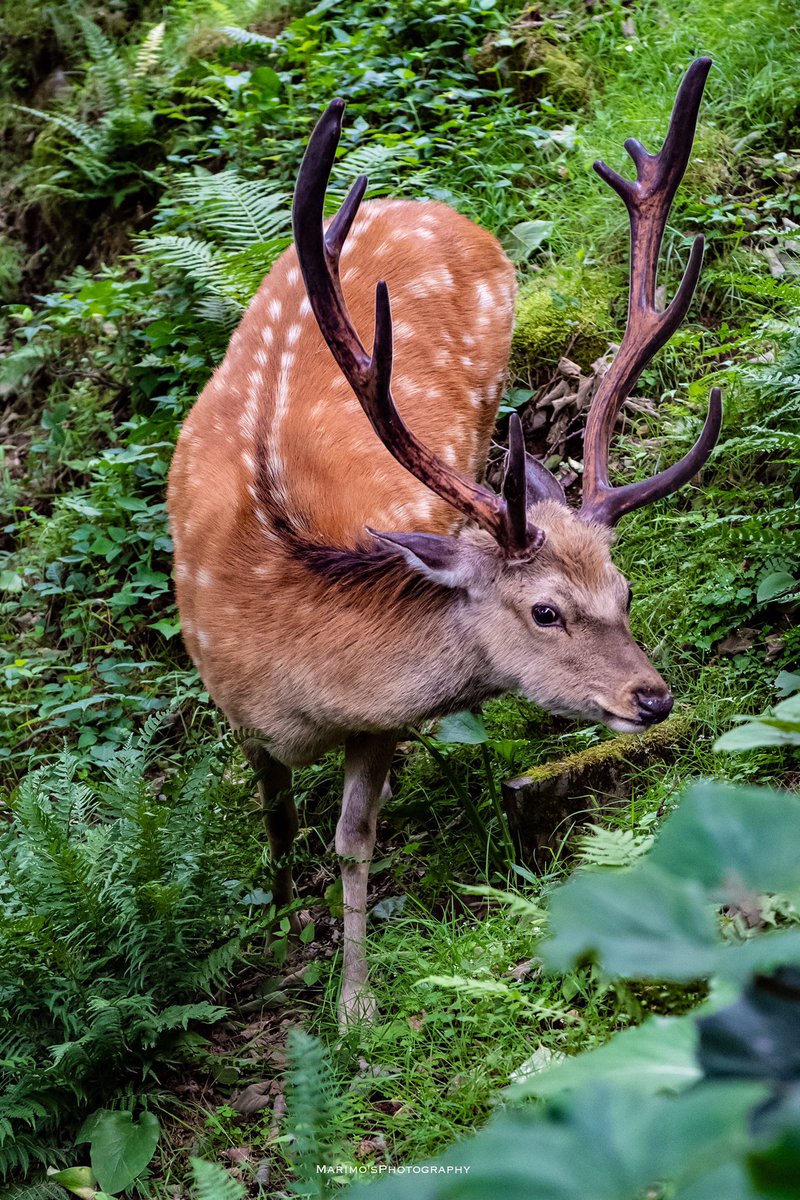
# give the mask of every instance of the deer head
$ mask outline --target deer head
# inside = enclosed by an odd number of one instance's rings
[[[586,427],[582,506],[569,508],[558,480],[526,453],[519,417],[511,416],[505,475],[500,495],[446,463],[419,440],[403,421],[392,398],[392,317],[387,286],[377,283],[373,350],[368,355],[349,317],[339,279],[339,257],[367,185],[360,176],[326,231],[323,226],[324,196],[339,139],[344,102],[333,100],[313,133],[299,175],[294,202],[294,230],[298,256],[310,303],[321,332],[381,442],[406,469],[460,513],[467,523],[455,537],[421,532],[367,530],[380,545],[405,561],[406,567],[451,594],[449,637],[479,645],[485,664],[487,693],[516,689],[552,711],[599,720],[620,731],[637,731],[669,715],[674,701],[666,685],[634,641],[629,628],[630,586],[610,560],[612,529],[622,515],[675,491],[697,474],[711,454],[721,428],[721,393],[713,388],[707,419],[697,443],[680,461],[647,480],[616,487],[609,482],[609,445],[619,411],[646,365],[685,317],[701,270],[704,238],[696,237],[681,285],[671,303],[662,311],[655,300],[658,260],[669,209],[687,165],[710,59],[694,61],[679,88],[664,146],[653,156],[632,138],[624,144],[636,167],[636,180],[625,180],[600,162],[596,172],[622,197],[631,219],[630,306],[622,343],[593,400]]]

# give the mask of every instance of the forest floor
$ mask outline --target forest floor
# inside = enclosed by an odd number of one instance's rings
[[[703,984],[610,983],[593,967],[544,974],[537,957],[550,893],[580,863],[631,861],[698,777],[797,786],[796,762],[779,746],[732,754],[713,749],[738,714],[760,713],[798,685],[800,365],[800,32],[791,0],[672,0],[629,6],[573,0],[523,11],[509,0],[407,0],[280,6],[244,0],[47,7],[10,0],[0,22],[7,49],[0,71],[0,344],[0,777],[3,853],[0,868],[0,1169],[21,1197],[65,1195],[40,1170],[84,1161],[73,1140],[82,1118],[100,1108],[156,1111],[163,1133],[142,1192],[164,1198],[191,1194],[190,1156],[221,1162],[254,1195],[305,1194],[296,1146],[304,1112],[326,1154],[342,1165],[420,1160],[482,1125],[524,1060],[589,1049],[649,1013],[682,1013],[705,995]],[[711,385],[724,389],[725,430],[700,484],[623,520],[614,559],[634,584],[632,622],[694,731],[668,758],[630,764],[624,800],[575,794],[575,815],[589,811],[592,828],[567,820],[544,863],[504,860],[497,794],[504,779],[611,738],[602,727],[578,727],[513,698],[487,705],[482,725],[430,729],[399,748],[371,875],[370,961],[380,1018],[341,1037],[335,1021],[343,902],[331,845],[342,781],[339,754],[296,773],[301,829],[296,859],[304,932],[298,945],[271,902],[269,861],[246,764],[183,651],[172,593],[163,489],[177,430],[262,276],[288,242],[291,187],[312,122],[333,94],[349,102],[336,188],[366,171],[371,193],[443,199],[498,235],[518,266],[520,291],[512,370],[496,436],[502,445],[508,412],[521,411],[529,442],[579,495],[582,416],[578,385],[620,335],[626,308],[626,229],[623,208],[590,169],[596,157],[625,172],[624,139],[659,146],[682,71],[701,52],[714,58],[691,164],[671,218],[662,259],[669,294],[697,231],[707,236],[707,262],[689,321],[644,373],[615,445],[615,470],[637,479],[682,455],[698,434]],[[475,890],[483,885],[525,901],[519,911]],[[315,1040],[291,1043],[298,1026]]]

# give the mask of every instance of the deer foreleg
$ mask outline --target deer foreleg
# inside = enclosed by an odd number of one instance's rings
[[[366,940],[366,916],[369,867],[375,845],[377,817],[384,796],[387,774],[396,742],[396,734],[362,734],[348,740],[345,747],[345,781],[342,813],[336,829],[335,848],[341,861],[344,917],[344,965],[342,990],[339,1005],[340,1024],[369,1019],[374,1015],[375,1001],[367,983]]]

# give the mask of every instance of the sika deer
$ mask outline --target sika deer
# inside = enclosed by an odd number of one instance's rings
[[[344,880],[344,977],[340,1008],[344,1020],[372,1012],[364,949],[368,873],[381,797],[398,734],[413,723],[514,691],[553,712],[604,722],[616,730],[637,731],[666,717],[674,704],[668,688],[630,635],[630,587],[610,559],[611,528],[623,514],[677,490],[700,470],[714,447],[721,424],[721,398],[714,388],[701,438],[685,457],[649,480],[612,488],[608,473],[609,443],[618,413],[646,364],[685,317],[700,271],[704,240],[696,238],[679,292],[663,313],[656,305],[657,260],[669,209],[687,163],[710,59],[693,63],[679,90],[664,147],[653,157],[636,140],[626,142],[638,179],[629,183],[600,163],[595,167],[627,205],[631,224],[631,290],[627,327],[618,354],[597,391],[586,426],[583,507],[571,510],[556,479],[525,452],[520,421],[512,416],[504,484],[499,497],[480,481],[502,388],[512,330],[514,271],[494,238],[442,204],[384,200],[361,204],[367,180],[359,178],[336,217],[323,229],[323,201],[339,138],[344,104],[333,100],[310,138],[293,201],[295,241],[266,278],[231,341],[226,355],[185,422],[172,466],[169,493],[177,594],[186,644],[211,695],[235,727],[257,731],[245,747],[258,779],[276,869],[275,898],[288,903],[292,893],[290,851],[297,824],[289,770],[344,742],[344,803],[335,838]]]

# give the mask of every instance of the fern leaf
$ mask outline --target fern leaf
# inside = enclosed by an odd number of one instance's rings
[[[133,77],[139,79],[149,74],[154,70],[158,63],[165,32],[165,23],[161,22],[149,30],[140,46],[137,54],[133,71]]]
[[[194,1200],[245,1200],[246,1190],[243,1185],[234,1179],[221,1165],[196,1158],[191,1158],[191,1163],[194,1185]]]
[[[653,840],[651,836],[637,835],[628,830],[608,829],[595,825],[589,825],[589,832],[576,839],[576,845],[581,862],[587,866],[610,867],[624,868],[629,866],[648,852]]]
[[[224,25],[220,27],[220,32],[227,36],[230,40],[239,45],[273,45],[276,39],[232,25]]]

